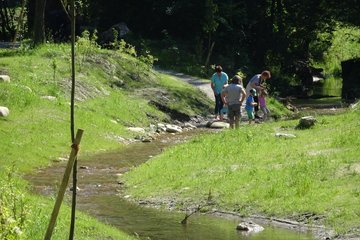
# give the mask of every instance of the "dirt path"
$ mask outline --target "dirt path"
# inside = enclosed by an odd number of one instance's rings
[[[207,95],[210,99],[214,101],[214,94],[212,89],[211,88],[209,79],[208,82],[206,79],[202,79],[195,77],[183,74],[184,73],[179,73],[169,70],[164,70],[156,69],[156,71],[173,76],[198,88]]]

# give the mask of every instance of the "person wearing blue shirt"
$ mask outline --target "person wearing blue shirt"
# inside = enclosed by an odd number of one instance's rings
[[[220,120],[223,120],[223,112],[222,114],[223,103],[221,97],[221,95],[224,85],[228,84],[228,75],[224,72],[222,71],[222,67],[218,64],[215,68],[215,73],[212,75],[211,80],[211,87],[214,93],[215,99],[215,119],[219,119],[219,115],[220,116]]]

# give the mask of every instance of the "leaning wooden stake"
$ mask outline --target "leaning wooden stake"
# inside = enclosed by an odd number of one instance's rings
[[[63,200],[64,196],[68,183],[71,172],[74,162],[76,159],[83,132],[83,130],[82,129],[78,129],[74,143],[73,142],[71,153],[64,174],[62,181],[55,204],[53,210],[49,224],[45,235],[44,240],[50,240],[55,226],[56,221],[60,208],[61,204]]]

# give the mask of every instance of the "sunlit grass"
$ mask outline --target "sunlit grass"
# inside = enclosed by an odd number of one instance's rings
[[[0,118],[0,151],[3,155],[0,159],[0,182],[6,180],[6,169],[15,165],[16,173],[13,178],[20,183],[12,187],[25,195],[27,207],[31,208],[31,213],[27,217],[26,229],[22,229],[22,239],[42,239],[46,229],[53,205],[54,200],[32,195],[27,188],[27,183],[21,179],[21,174],[32,172],[38,168],[48,166],[61,157],[66,159],[71,151],[70,122],[70,46],[66,44],[46,44],[34,50],[0,50],[0,73],[10,75],[11,83],[0,83],[0,106],[7,106],[10,110],[10,115],[5,118]],[[135,91],[145,92],[149,89],[163,89],[168,92],[168,97],[178,103],[174,105],[174,109],[192,114],[204,114],[211,101],[205,101],[203,96],[198,96],[197,90],[183,83],[175,83],[175,79],[159,75],[150,69],[147,65],[133,57],[120,52],[95,49],[91,46],[86,47],[77,53],[76,73],[75,130],[80,128],[85,130],[80,147],[79,161],[83,161],[81,156],[101,151],[124,147],[119,138],[134,138],[134,133],[128,132],[127,127],[133,126],[146,127],[153,123],[169,120],[169,116],[147,103],[155,96],[149,95],[147,99]],[[76,239],[132,239],[114,228],[105,225],[79,212],[77,218]],[[70,208],[64,204],[58,220],[53,239],[63,239],[68,230],[70,215]],[[186,99],[177,102],[178,97],[187,97],[193,101],[203,102],[204,108],[197,111]],[[123,82],[124,86],[113,86],[115,80]],[[53,100],[44,99],[47,95],[57,98]],[[6,205],[5,210],[13,211],[12,206]]]
[[[325,216],[323,223],[341,232],[346,232],[359,225],[360,221],[357,204],[359,197],[358,183],[360,179],[360,171],[356,168],[360,163],[360,150],[357,145],[360,140],[359,123],[360,111],[356,110],[339,116],[319,117],[317,125],[313,128],[308,130],[294,130],[298,121],[283,121],[251,126],[246,125],[238,130],[230,130],[194,139],[188,143],[171,148],[150,162],[144,164],[125,175],[129,193],[136,198],[149,198],[172,199],[176,195],[179,203],[186,202],[190,204],[204,203],[210,193],[219,208],[239,212],[243,214],[263,214],[269,216],[275,216],[295,218],[300,214],[308,212]],[[283,132],[295,134],[297,138],[291,139],[275,138],[275,132]]]

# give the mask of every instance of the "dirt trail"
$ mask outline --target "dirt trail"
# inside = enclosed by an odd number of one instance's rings
[[[210,85],[210,81],[206,81],[206,79],[202,79],[195,77],[183,74],[184,73],[179,73],[169,70],[164,70],[156,69],[156,71],[176,77],[183,81],[184,81],[198,88],[207,95],[210,99],[214,101],[214,95],[213,90],[212,90]]]

